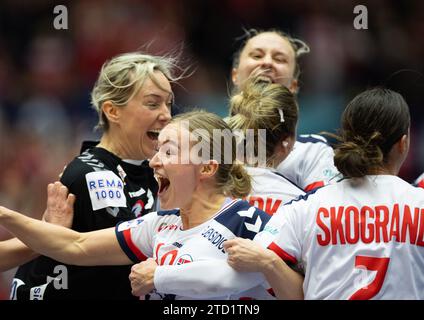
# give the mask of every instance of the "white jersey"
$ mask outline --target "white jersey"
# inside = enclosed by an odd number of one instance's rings
[[[154,212],[128,222],[123,222],[116,226],[117,238],[123,250],[131,260],[136,263],[144,260],[152,256],[160,266],[168,265],[172,268],[192,262],[201,261],[208,263],[215,261],[226,261],[227,255],[223,248],[224,241],[238,237],[253,239],[256,234],[261,231],[270,218],[269,214],[250,206],[246,201],[228,199],[223,207],[218,211],[214,217],[200,225],[187,230],[182,230],[182,223],[178,209],[174,210]],[[179,295],[172,295],[156,287],[157,294],[152,295],[153,298],[180,299],[188,299],[191,295],[184,295],[185,286],[192,287],[192,280],[199,276],[208,282],[209,275],[200,269],[196,275],[190,272],[180,272],[178,277],[172,277],[173,284],[178,280]],[[219,299],[255,298],[259,299],[272,298],[264,286],[260,285],[248,292],[240,292],[231,296],[216,296],[212,298]],[[193,296],[201,299],[201,287],[197,286],[199,293]]]
[[[288,156],[277,168],[278,172],[301,188],[305,191],[309,191],[327,184],[331,182],[335,182],[335,178],[339,173],[334,164],[334,150],[327,144],[327,140],[323,136],[311,134],[313,135],[300,135],[295,143],[292,151]]]
[[[414,183],[414,185],[419,187],[424,188],[424,173],[422,174],[418,177]]]
[[[301,195],[306,194],[303,190],[287,179],[279,173],[269,168],[246,167],[247,172],[252,176],[252,190],[250,194],[246,199],[250,205],[254,206],[262,210],[271,215],[272,215],[283,205],[296,198]]]
[[[297,201],[285,206],[275,214],[262,232],[255,239],[276,253],[285,260],[292,263],[300,263],[304,265],[306,272],[303,286],[305,299],[424,299],[424,190],[412,186],[396,176],[380,175],[366,177],[356,182],[350,179],[321,188]]]

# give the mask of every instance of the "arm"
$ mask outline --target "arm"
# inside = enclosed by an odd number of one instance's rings
[[[30,249],[23,243],[16,238],[0,242],[0,272],[3,272],[7,270],[23,264],[37,257],[39,254]],[[51,206],[57,205],[54,200],[50,205],[49,201],[53,192],[58,192],[63,193],[66,198],[67,190],[65,187],[61,187],[60,183],[56,182],[55,184],[49,184],[47,190],[48,197],[47,208],[43,216],[44,221],[70,228],[72,224],[73,214],[72,206],[69,211],[62,208],[56,208]],[[70,205],[73,205],[75,198],[72,194],[69,197]]]
[[[0,223],[4,226],[18,238],[32,249],[42,254],[65,263],[79,265],[111,265],[130,264],[131,262],[120,247],[114,232],[114,228],[105,229],[86,233],[81,233],[59,226],[33,219],[3,207],[0,207]],[[49,195],[48,206],[60,211],[68,211],[72,208],[74,200],[72,195],[67,196],[60,184],[55,184]]]
[[[7,271],[9,269],[14,268],[29,261],[38,256],[38,254],[33,251],[20,241],[15,238],[8,240],[0,242],[0,272]]]
[[[110,228],[86,233],[81,233],[65,228],[27,217],[19,213],[0,206],[0,223],[5,227],[30,248],[39,253],[64,263],[84,266],[101,265],[116,265],[131,264],[130,260],[121,249],[114,233],[114,228]]]
[[[228,254],[228,264],[236,270],[243,272],[259,272],[263,273],[266,279],[279,299],[303,299],[303,276],[293,270],[276,254],[272,251],[264,248],[258,244],[251,240],[247,239],[236,238],[225,242],[224,247]]]
[[[168,265],[158,266],[153,259],[149,259],[132,267],[130,277],[132,289],[132,293],[137,296],[147,294],[154,289],[161,293],[172,294],[201,299],[207,299],[211,298],[232,295],[244,291],[261,284],[265,281],[263,275],[259,273],[245,272],[238,272],[229,266],[225,260],[219,260],[197,261],[180,265]]]

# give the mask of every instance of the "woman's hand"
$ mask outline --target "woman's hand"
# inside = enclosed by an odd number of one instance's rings
[[[272,261],[276,256],[273,252],[267,249],[262,247],[254,241],[247,239],[239,238],[235,238],[235,239],[224,241],[224,250],[228,253],[228,257],[227,261],[229,265],[238,271],[245,272],[264,272],[267,267],[271,265]]]
[[[145,295],[151,292],[154,288],[154,274],[157,267],[158,266],[155,260],[151,258],[147,259],[147,260],[132,266],[131,271],[129,278],[131,283],[132,291],[133,296],[140,296]]]
[[[75,196],[72,194],[68,194],[68,190],[66,186],[59,182],[58,182],[48,184],[47,193],[47,207],[43,215],[42,220],[51,223],[69,228],[72,226],[74,211],[73,207],[75,200]]]

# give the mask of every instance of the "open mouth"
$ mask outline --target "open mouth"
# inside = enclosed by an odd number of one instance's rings
[[[274,82],[271,76],[265,75],[260,75],[257,77],[257,81],[259,82],[268,83],[272,83]]]
[[[158,193],[159,195],[164,193],[169,187],[170,186],[170,182],[167,178],[160,176],[156,176],[156,178],[158,182],[159,187],[159,191]]]
[[[160,130],[149,130],[151,131],[147,131],[147,136],[152,140],[157,140],[160,132]]]

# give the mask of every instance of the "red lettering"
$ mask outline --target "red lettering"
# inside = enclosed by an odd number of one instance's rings
[[[420,216],[420,222],[419,233],[416,245],[420,246],[424,246],[424,209],[421,209]]]
[[[370,223],[367,224],[366,215],[367,211],[370,218],[374,218],[374,212],[372,208],[367,206],[365,206],[361,208],[360,215],[361,235],[361,239],[363,243],[371,243],[374,239],[374,224]],[[368,229],[369,233],[369,234],[368,238],[366,235],[366,229]]]
[[[346,239],[348,243],[353,244],[357,243],[359,239],[359,211],[356,207],[352,206],[350,206],[346,208],[345,213],[345,218]],[[350,212],[353,212],[353,229],[352,231],[351,221],[351,217]],[[353,232],[353,237],[352,235]]]
[[[324,231],[325,238],[323,240],[323,236],[320,234],[317,235],[317,240],[319,245],[324,246],[328,245],[330,242],[330,231],[326,225],[323,222],[320,217],[320,214],[322,214],[324,218],[328,218],[329,217],[329,213],[327,209],[322,207],[318,209],[318,212],[316,218],[316,222],[319,227]]]
[[[271,198],[267,198],[266,205],[266,207],[264,211],[270,215],[272,215],[277,211],[279,207],[282,202],[282,200],[276,199],[273,205],[272,206],[273,199]]]
[[[376,206],[375,209],[376,215],[375,224],[376,238],[376,242],[379,243],[380,241],[380,229],[382,230],[383,240],[383,242],[388,242],[387,226],[389,221],[389,210],[387,206]],[[383,219],[381,222],[380,218],[380,212],[382,213]]]
[[[331,222],[331,230],[332,244],[337,244],[337,233],[339,234],[340,238],[340,244],[346,244],[343,228],[342,220],[344,207],[342,206],[338,208],[337,217],[336,214],[336,208],[331,206],[330,210]]]
[[[392,214],[392,218],[390,228],[389,241],[393,240],[393,236],[399,243],[399,204],[395,204],[393,210]]]
[[[401,242],[406,242],[406,235],[408,228],[409,230],[409,234],[410,242],[411,244],[415,244],[417,236],[418,225],[419,217],[419,208],[415,208],[414,213],[414,221],[412,221],[411,211],[408,205],[404,205],[404,209],[402,226],[401,235]]]
[[[249,196],[249,204],[252,206],[254,206],[262,210],[264,210],[264,202],[262,198],[260,197],[255,196],[251,196],[250,198]]]

